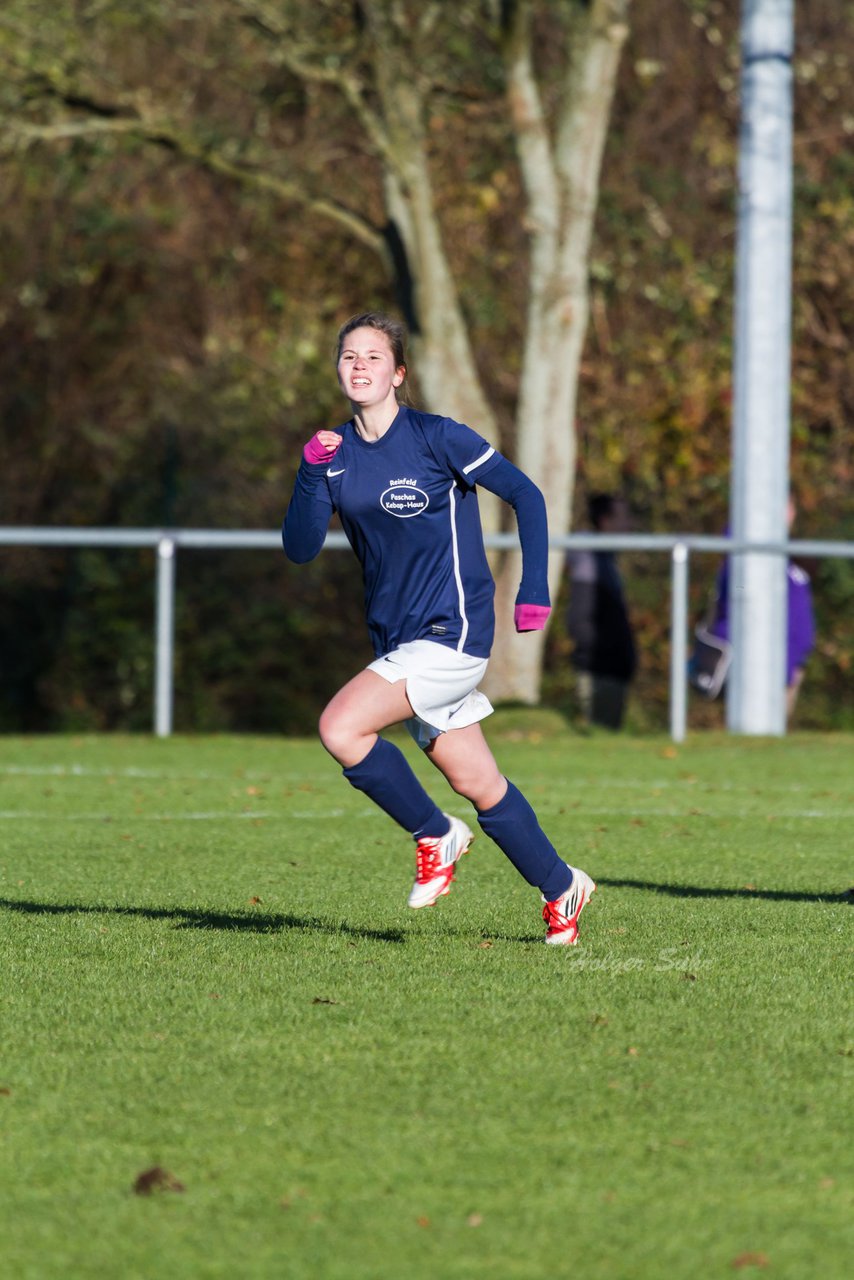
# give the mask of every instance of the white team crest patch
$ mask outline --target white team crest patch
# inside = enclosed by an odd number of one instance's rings
[[[406,477],[390,480],[390,487],[382,494],[380,499],[381,505],[385,511],[399,518],[409,518],[422,513],[429,504],[429,499],[426,493],[417,486],[415,480]]]

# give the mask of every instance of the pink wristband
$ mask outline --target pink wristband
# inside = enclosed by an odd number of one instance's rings
[[[543,606],[532,604],[516,604],[514,612],[514,621],[517,632],[530,632],[544,629],[551,611],[550,606]]]
[[[329,460],[337,450],[337,447],[330,449],[323,445],[319,439],[319,433],[317,433],[307,442],[303,449],[303,456],[306,462],[313,464],[323,463]]]

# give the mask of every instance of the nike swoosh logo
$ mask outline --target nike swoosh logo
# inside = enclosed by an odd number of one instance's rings
[[[332,477],[337,476],[341,474],[347,469],[343,468],[336,470],[328,469],[326,473],[328,477]]]

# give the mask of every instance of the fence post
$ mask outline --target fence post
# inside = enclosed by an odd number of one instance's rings
[[[155,632],[155,732],[158,737],[168,737],[172,731],[173,691],[174,607],[175,585],[175,543],[172,538],[164,537],[157,542],[156,614]]]
[[[688,562],[688,548],[684,542],[677,542],[672,549],[670,699],[671,723],[671,736],[674,742],[683,742],[686,735],[687,705],[687,660]]]

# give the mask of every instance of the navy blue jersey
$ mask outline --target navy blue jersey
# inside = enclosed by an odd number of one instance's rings
[[[526,575],[533,581],[525,602],[548,604],[545,570],[547,538],[544,507],[539,491],[475,431],[450,419],[421,413],[402,406],[388,431],[377,441],[363,441],[352,420],[335,429],[343,442],[328,463],[301,464],[282,533],[286,551],[296,561],[310,559],[320,548],[334,510],[362,566],[368,629],[377,657],[415,639],[430,639],[475,657],[489,657],[494,633],[494,584],[485,554],[475,485],[494,473],[505,478],[495,489],[515,505],[521,492],[521,506],[531,505],[529,490],[536,498],[528,523],[537,532],[528,540],[538,542],[538,556],[524,559],[541,562],[542,571]],[[508,472],[518,479],[508,484]]]

